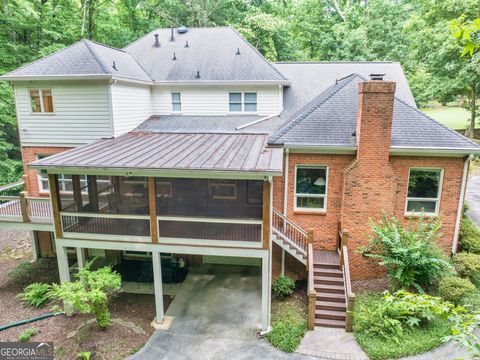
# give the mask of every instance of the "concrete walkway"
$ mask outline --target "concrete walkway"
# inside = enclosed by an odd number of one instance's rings
[[[469,208],[468,215],[476,225],[480,227],[480,175],[472,175],[468,180],[467,184],[466,197],[466,201],[468,202]]]

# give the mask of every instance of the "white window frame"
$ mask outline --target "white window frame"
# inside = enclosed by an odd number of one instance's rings
[[[217,200],[236,200],[238,195],[237,188],[237,182],[234,180],[227,180],[229,181],[233,181],[233,183],[226,183],[215,181],[208,180],[209,195],[210,199]],[[213,187],[224,187],[233,188],[234,192],[235,193],[231,196],[215,196],[213,193]]]
[[[171,112],[174,113],[181,113],[183,109],[182,108],[182,92],[180,91],[171,91]],[[179,102],[174,101],[173,98],[173,94],[179,94],[180,100]],[[180,106],[180,110],[174,110],[174,104],[179,104]]]
[[[228,104],[227,103],[228,109],[228,113],[239,114],[237,113],[257,114],[258,112],[258,91],[229,91],[227,100]],[[245,108],[245,95],[246,93],[251,94],[255,94],[256,96],[256,100],[255,104],[256,106],[256,110],[254,111],[246,111]],[[239,111],[231,111],[230,108],[230,103],[231,105],[230,98],[230,94],[240,94],[241,98],[240,100],[240,104],[241,110]],[[250,103],[248,104],[252,104],[254,103]]]
[[[295,166],[294,183],[294,211],[317,212],[322,213],[327,211],[328,198],[329,172],[329,166],[322,164],[315,165],[309,164],[298,164]],[[297,174],[298,170],[303,168],[325,169],[325,177],[326,175],[325,184],[325,194],[297,194]],[[320,198],[324,198],[324,206],[321,208],[306,208],[297,206],[297,196],[305,197]]]
[[[55,114],[55,100],[54,92],[53,88],[29,88],[27,90],[28,92],[28,96],[30,108],[30,113],[33,115],[51,115]],[[35,112],[32,110],[31,101],[31,92],[33,91],[38,91],[40,96],[40,112]],[[51,93],[52,99],[52,103],[53,111],[51,112],[45,112],[43,98],[43,91],[50,91]]]
[[[405,212],[405,216],[416,216],[420,215],[433,216],[437,216],[439,213],[443,184],[444,170],[443,168],[429,167],[409,167],[406,191]],[[411,170],[419,170],[434,171],[432,170],[440,171],[440,178],[438,192],[436,198],[421,198],[409,197],[408,194]],[[408,201],[435,201],[435,212],[424,212],[408,211]]]

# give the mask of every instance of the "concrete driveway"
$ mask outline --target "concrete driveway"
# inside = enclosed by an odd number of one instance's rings
[[[177,360],[190,359],[194,360],[223,359],[291,359],[295,360],[312,359],[312,357],[296,354],[286,354],[274,348],[264,340],[257,340],[255,333],[255,325],[260,324],[261,294],[261,279],[259,269],[251,267],[212,265],[204,265],[195,271],[191,271],[165,314],[175,318],[169,330],[157,330],[143,348],[129,359],[134,360],[167,359]]]
[[[467,185],[466,196],[466,200],[469,204],[469,208],[468,215],[476,225],[480,227],[480,175],[475,174],[468,179]]]

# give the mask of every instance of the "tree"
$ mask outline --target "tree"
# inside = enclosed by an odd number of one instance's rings
[[[76,310],[82,313],[90,314],[94,314],[98,324],[101,329],[107,328],[110,323],[110,313],[108,309],[108,302],[109,298],[120,290],[121,286],[121,279],[120,275],[107,266],[94,271],[90,269],[94,259],[86,264],[86,266],[78,271],[75,275],[76,281],[70,282],[65,282],[61,284],[52,284],[52,289],[49,295],[54,299],[63,301],[66,306],[71,306]]]

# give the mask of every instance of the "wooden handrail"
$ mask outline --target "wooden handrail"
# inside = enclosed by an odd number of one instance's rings
[[[308,330],[314,330],[315,320],[316,298],[316,292],[314,286],[314,271],[313,264],[314,266],[313,255],[313,244],[309,242],[307,249],[307,255],[308,277],[308,283],[307,287],[308,297]]]
[[[8,190],[12,188],[19,187],[17,186],[24,185],[24,180],[22,179],[19,180],[13,183],[11,183],[4,185],[0,186],[0,192]]]
[[[345,329],[348,333],[353,331],[353,316],[352,314],[354,310],[355,295],[352,289],[349,265],[349,260],[348,249],[346,245],[343,245],[341,251],[342,257],[342,262],[341,264],[343,268],[344,276],[345,287],[346,307],[346,314]]]
[[[308,233],[297,224],[290,219],[289,219],[282,213],[278,210],[274,208],[272,209],[275,214],[280,217],[291,225],[297,230],[301,233],[306,237],[308,237]]]

